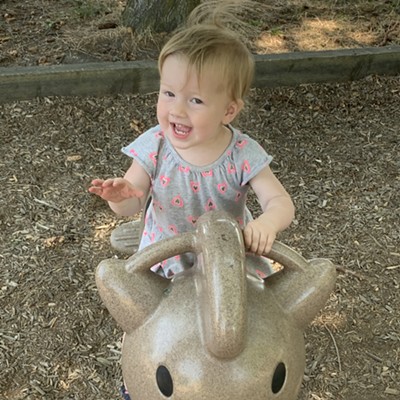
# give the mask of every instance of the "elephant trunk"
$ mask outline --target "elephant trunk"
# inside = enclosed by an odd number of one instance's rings
[[[247,326],[247,291],[245,265],[245,255],[242,232],[236,222],[222,213],[213,214],[212,220],[206,213],[198,222],[196,240],[198,244],[198,261],[197,265],[201,270],[197,277],[197,286],[200,292],[201,312],[206,347],[214,355],[219,358],[226,359],[232,358],[239,354],[244,349]]]

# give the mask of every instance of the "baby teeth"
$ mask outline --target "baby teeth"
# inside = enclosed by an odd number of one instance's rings
[[[187,126],[179,125],[175,124],[175,129],[176,133],[183,135],[185,135],[189,132],[190,128],[185,127]]]

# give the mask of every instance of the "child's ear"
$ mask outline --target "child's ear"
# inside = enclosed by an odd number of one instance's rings
[[[230,102],[227,107],[225,113],[222,123],[226,125],[232,122],[243,108],[244,104],[243,100],[242,99],[238,99]]]

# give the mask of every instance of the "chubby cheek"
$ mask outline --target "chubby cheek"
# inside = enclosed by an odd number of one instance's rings
[[[157,105],[157,118],[158,122],[163,130],[167,129],[169,125],[168,115],[168,111],[167,109],[162,103],[158,102]]]

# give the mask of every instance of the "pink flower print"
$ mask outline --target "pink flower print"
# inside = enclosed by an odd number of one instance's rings
[[[236,143],[236,147],[237,147],[241,149],[243,149],[247,144],[249,142],[245,139],[241,140],[238,140]]]
[[[182,165],[179,165],[178,170],[181,172],[186,173],[190,172],[190,169],[187,165],[186,167]]]
[[[182,197],[179,195],[175,196],[172,200],[171,203],[173,206],[180,207],[180,208],[184,206],[184,203]]]
[[[153,206],[154,208],[158,208],[160,210],[158,211],[163,211],[163,207],[161,203],[159,201],[155,200],[153,200]]]
[[[242,165],[242,171],[246,172],[248,175],[251,171],[251,168],[249,162],[246,160],[245,160]]]
[[[231,149],[230,151],[229,149],[226,153],[227,156],[230,156],[232,153]]]
[[[174,255],[174,259],[177,261],[180,261],[181,257],[180,255],[176,255],[175,257]]]
[[[158,153],[156,152],[151,152],[149,156],[154,166],[156,166],[157,165]]]
[[[237,218],[237,221],[240,227],[243,228],[244,224],[243,219],[241,218]]]
[[[237,202],[241,199],[242,195],[241,192],[237,192],[235,198],[235,202]]]
[[[160,182],[163,187],[167,187],[168,186],[170,182],[170,178],[169,178],[166,176],[162,175],[161,177],[160,175]]]
[[[187,219],[190,224],[195,225],[198,219],[198,217],[192,216],[188,216]]]
[[[129,153],[130,151],[130,155],[131,154],[134,156],[138,156],[138,153],[134,150],[136,149],[131,148],[133,149],[130,149]]]
[[[164,138],[164,133],[161,131],[159,131],[155,133],[155,137],[158,138]]]
[[[212,177],[213,175],[213,171],[211,170],[207,170],[209,171],[204,171],[201,173],[203,177]]]
[[[200,186],[198,182],[191,181],[190,184],[191,188],[194,193],[198,193],[200,189]]]
[[[226,182],[222,183],[221,183],[217,185],[217,187],[218,191],[222,194],[225,194],[227,190],[228,185],[227,187],[227,185]]]
[[[168,230],[176,235],[178,234],[178,228],[176,227],[177,226],[172,224],[168,226]]]
[[[230,163],[228,163],[228,167],[227,170],[229,174],[232,174],[236,172],[236,168],[234,164]]]
[[[149,237],[151,242],[154,243],[155,241],[155,234],[156,233],[152,232]]]
[[[216,209],[216,205],[212,199],[210,198],[209,198],[206,203],[205,208],[206,211],[210,211]]]

